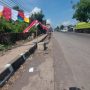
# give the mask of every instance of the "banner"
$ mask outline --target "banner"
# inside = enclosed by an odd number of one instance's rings
[[[21,23],[24,19],[24,13],[20,11],[18,13],[18,19]]]
[[[30,22],[29,17],[30,16],[28,12],[27,14],[25,11],[24,16],[24,21],[28,23]]]
[[[11,19],[15,21],[18,20],[18,11],[12,9],[11,12],[12,12]]]
[[[0,19],[2,17],[3,13],[3,11],[4,7],[0,5]]]
[[[42,26],[41,27],[45,30],[49,30],[48,29],[45,25],[41,24],[42,23],[37,21],[39,20],[35,20],[23,31],[24,33],[29,32],[30,29],[34,26],[38,24]]]
[[[29,32],[30,29],[38,23],[38,22],[39,21],[35,20],[23,31],[24,33]]]

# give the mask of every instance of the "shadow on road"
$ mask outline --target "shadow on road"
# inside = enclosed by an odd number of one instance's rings
[[[82,90],[80,88],[74,87],[70,87],[69,90]]]

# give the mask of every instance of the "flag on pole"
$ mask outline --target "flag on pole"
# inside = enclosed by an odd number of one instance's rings
[[[3,15],[8,22],[11,18],[11,9],[7,7],[4,7],[3,14]]]
[[[24,19],[24,13],[20,11],[18,13],[18,19],[21,23]]]
[[[30,22],[29,17],[30,17],[29,13],[26,13],[25,11],[24,16],[24,21],[28,23]]]
[[[18,20],[18,11],[12,9],[11,12],[12,12],[11,19],[15,21]]]
[[[0,7],[0,18],[1,18],[3,14],[3,10],[4,8],[1,4]]]

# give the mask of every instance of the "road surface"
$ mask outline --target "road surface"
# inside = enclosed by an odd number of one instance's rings
[[[51,42],[50,42],[48,50],[46,52],[41,50],[36,51],[36,52],[31,60],[31,57],[28,59],[24,66],[22,66],[22,70],[20,70],[18,71],[20,75],[18,76],[17,75],[13,78],[17,78],[18,77],[18,79],[14,80],[13,84],[12,81],[12,79],[6,86],[6,88],[8,87],[8,89],[3,89],[1,90],[90,90],[90,35],[86,34],[65,33],[63,33],[55,32],[52,37]],[[31,69],[31,73],[30,71]],[[26,68],[23,68],[24,67]],[[23,71],[25,72],[22,72]],[[12,85],[9,85],[10,84]]]
[[[55,85],[57,89],[55,90],[63,90],[60,88],[67,87],[65,88],[70,87],[74,87],[81,88],[81,90],[90,90],[90,35],[85,34],[81,34],[67,33],[54,33],[54,37],[55,37],[53,42],[55,48],[56,46],[57,48],[58,49],[54,50],[54,54],[55,62],[54,60],[55,68],[54,66],[55,74],[55,79],[56,85]]]

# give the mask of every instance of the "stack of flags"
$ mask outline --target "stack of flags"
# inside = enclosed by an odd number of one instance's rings
[[[30,19],[28,18],[30,18],[30,14],[27,12],[16,11],[16,10],[8,8],[9,7],[5,7],[1,5],[0,6],[0,18],[3,17],[8,21],[10,20],[10,19],[14,21],[19,20],[20,22],[24,22],[22,21],[29,23],[30,23]]]

